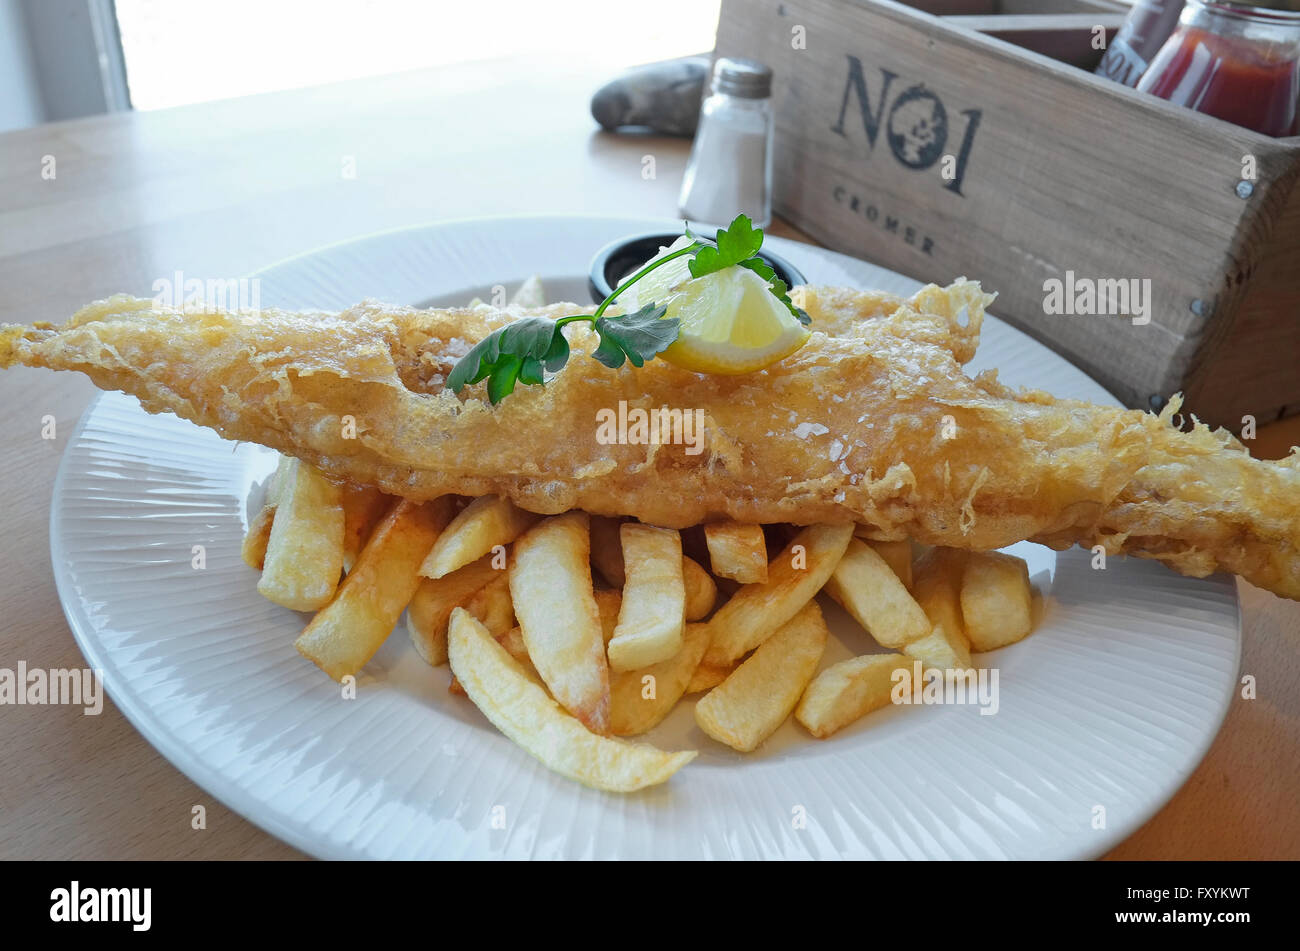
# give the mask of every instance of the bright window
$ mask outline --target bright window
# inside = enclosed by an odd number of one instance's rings
[[[712,50],[720,0],[566,0],[529,2],[498,0],[223,0],[115,0],[132,104],[139,109],[154,109],[467,61],[577,57],[608,69]]]

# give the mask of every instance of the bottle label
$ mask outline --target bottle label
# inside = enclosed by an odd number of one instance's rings
[[[1117,36],[1110,45],[1096,70],[1097,74],[1133,88],[1150,65],[1123,39]]]

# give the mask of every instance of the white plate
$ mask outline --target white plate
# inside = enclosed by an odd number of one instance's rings
[[[551,773],[493,729],[467,700],[447,694],[448,671],[423,665],[400,628],[365,669],[354,701],[292,648],[305,617],[264,602],[239,554],[249,486],[269,471],[274,457],[258,446],[232,444],[173,416],[147,416],[131,398],[106,393],[85,414],[60,466],[51,515],[52,560],[64,609],[89,664],[103,669],[110,697],[165,757],[212,794],[265,829],[314,855],[331,857],[760,858],[843,857],[1090,857],[1121,841],[1169,798],[1201,759],[1222,721],[1236,677],[1240,635],[1233,579],[1187,580],[1152,562],[1114,560],[1106,570],[1092,571],[1087,553],[1018,545],[1046,601],[1041,629],[1028,640],[983,658],[1000,670],[1000,711],[984,717],[973,706],[892,707],[820,743],[789,722],[756,755],[735,755],[699,733],[688,701],[650,737],[663,747],[700,749],[701,755],[666,785],[625,797],[594,792]],[[536,217],[452,222],[369,237],[288,260],[261,273],[262,304],[338,308],[370,296],[406,303],[456,302],[541,272],[551,297],[584,300],[585,265],[595,249],[623,234],[677,223],[639,220]],[[1102,403],[1114,400],[1073,366],[998,320],[988,320],[977,367],[1000,366],[1003,380]],[[815,281],[910,292],[917,283],[858,261],[788,241],[770,241]],[[866,636],[838,616],[827,663],[869,649]],[[194,545],[205,546],[206,568],[192,568]]]

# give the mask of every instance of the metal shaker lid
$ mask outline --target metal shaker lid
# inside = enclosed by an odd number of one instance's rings
[[[772,69],[753,59],[722,57],[714,63],[712,88],[715,92],[732,95],[739,98],[756,99],[767,98],[771,93]]]
[[[1288,12],[1300,12],[1300,0],[1224,0],[1223,4],[1211,4],[1215,5],[1222,5],[1230,7],[1247,7],[1271,11]]]

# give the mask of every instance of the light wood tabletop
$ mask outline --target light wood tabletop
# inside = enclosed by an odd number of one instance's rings
[[[467,216],[533,213],[675,216],[677,191],[689,146],[684,140],[607,135],[587,115],[588,96],[603,77],[580,63],[480,63],[150,113],[111,115],[0,135],[0,323],[64,319],[84,303],[121,291],[150,297],[153,280],[176,272],[235,277],[317,246],[391,228]],[[296,858],[302,855],[216,802],[155,751],[109,701],[98,718],[69,706],[0,706],[0,859]],[[1112,853],[1115,858],[1300,858],[1300,606],[1242,584],[1243,672],[1258,679],[1257,699],[1236,699],[1208,756],[1164,810]],[[50,567],[48,523],[51,488],[65,441],[96,390],[78,375],[12,369],[0,375],[0,497],[3,501],[0,667],[75,668],[85,665],[60,608]],[[1260,431],[1261,454],[1279,455],[1300,439],[1300,417]],[[206,830],[191,828],[191,809],[206,806]],[[42,418],[56,417],[56,439],[42,439]],[[774,233],[801,239],[801,234],[776,222]],[[655,156],[655,177],[644,176],[646,155]]]

